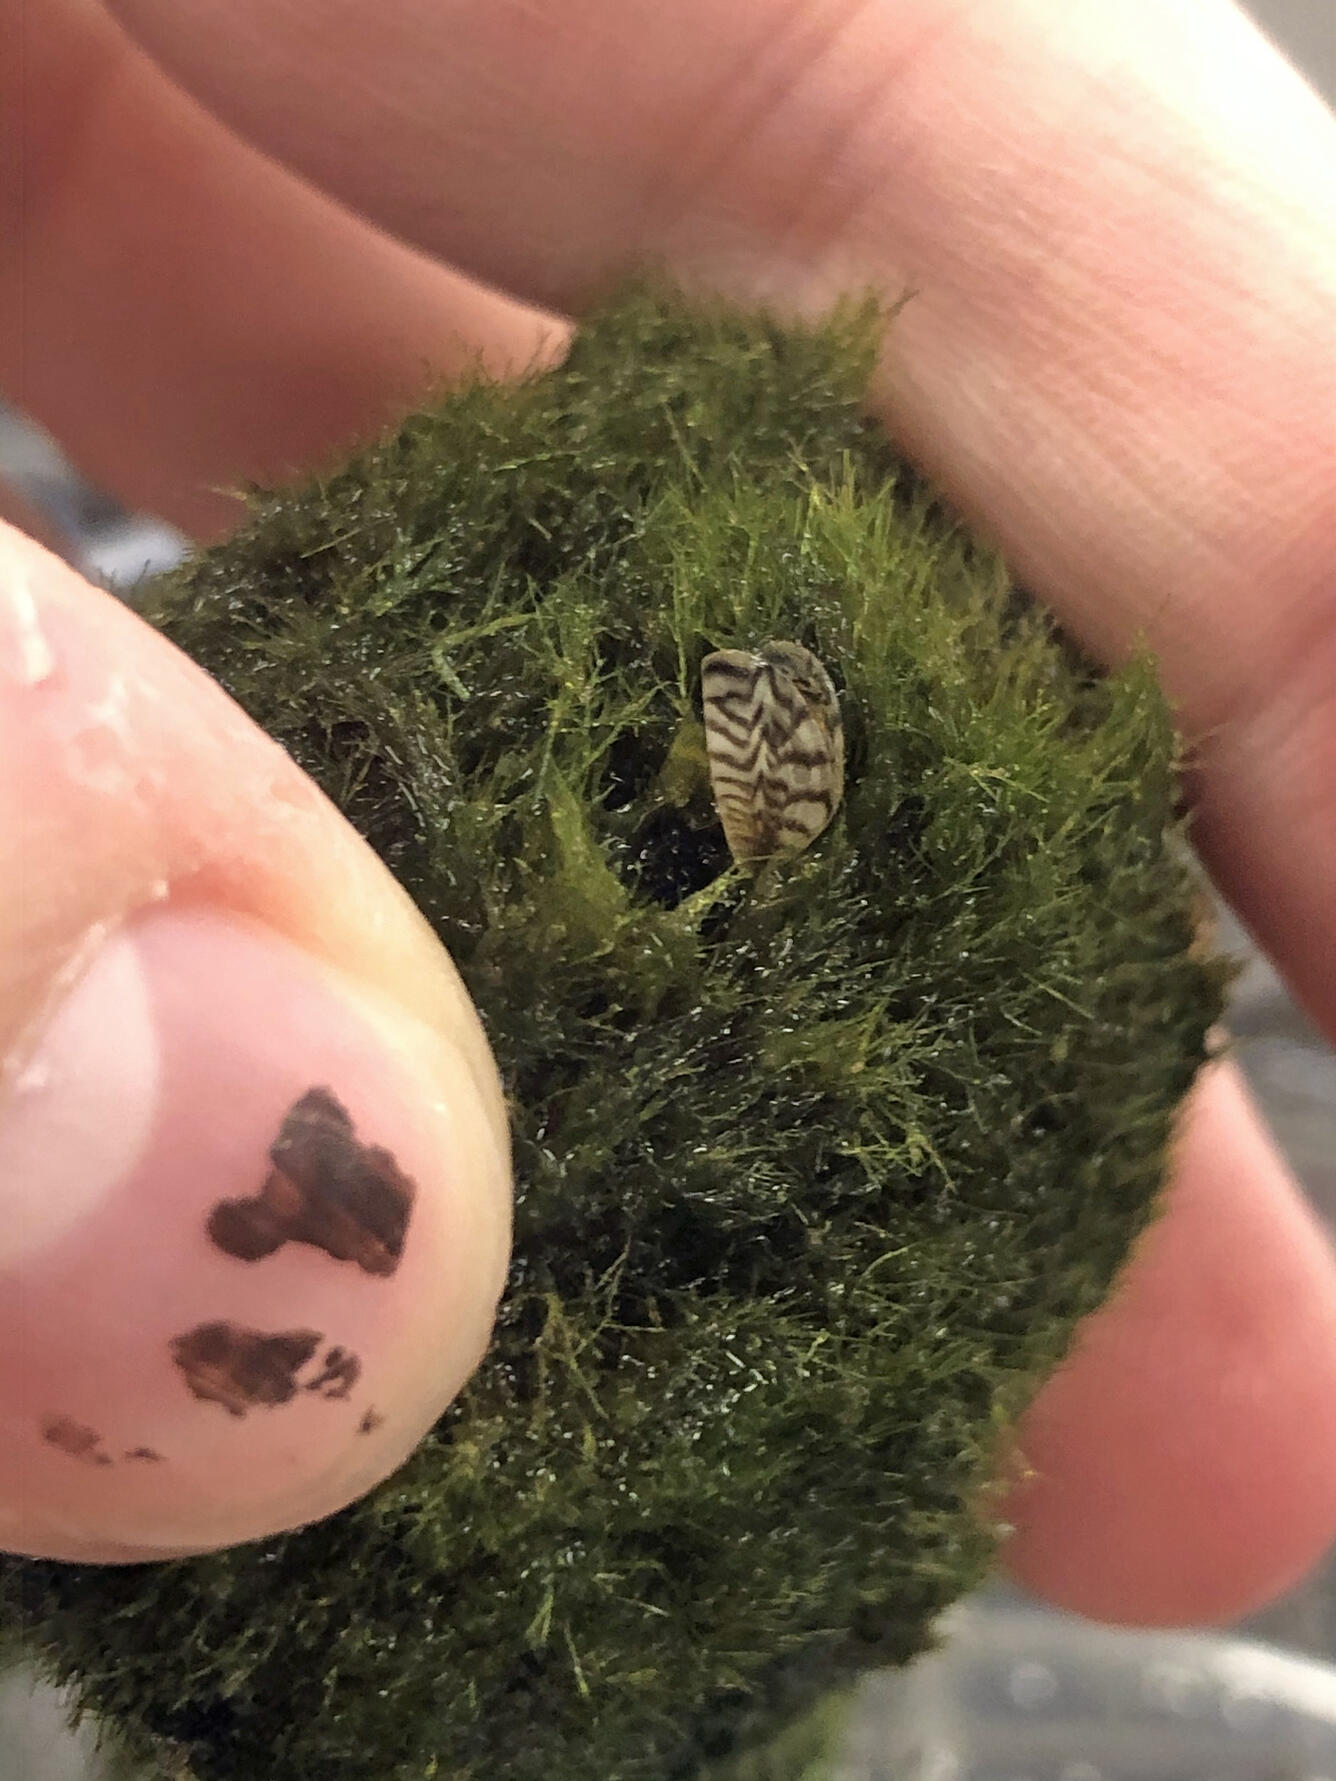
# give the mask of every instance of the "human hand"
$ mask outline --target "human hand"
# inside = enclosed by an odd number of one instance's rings
[[[119,0],[115,10],[156,64],[87,0],[22,11],[28,42],[25,183],[4,203],[0,377],[103,485],[206,536],[235,517],[218,487],[283,477],[373,428],[425,379],[481,353],[497,367],[559,350],[562,330],[522,304],[570,313],[643,256],[711,288],[815,311],[849,288],[915,291],[888,338],[877,398],[889,429],[1092,649],[1109,660],[1147,636],[1194,745],[1198,835],[1218,878],[1328,1031],[1336,1030],[1332,559],[1336,546],[1336,125],[1238,13],[1214,0],[1135,0],[1116,8],[1014,0],[956,9],[931,0],[795,7],[764,0],[649,6],[369,8],[352,0]],[[444,1184],[422,1182],[449,1287],[433,1296],[395,1280],[397,1312],[455,1360],[449,1377],[403,1379],[391,1431],[401,1444],[461,1382],[483,1341],[505,1240],[503,1145],[479,1036],[445,963],[389,881],[318,796],[199,676],[127,614],[15,539],[0,572],[0,838],[27,851],[0,876],[0,1049],[13,1047],[90,956],[90,937],[133,920],[159,951],[189,942],[158,909],[189,901],[204,1002],[282,968],[297,976],[268,1002],[288,1015],[311,979],[352,1015],[345,1069],[385,1098],[355,1110],[359,1132],[386,1107],[399,1148],[420,1156],[439,1105],[463,1139]],[[1012,1569],[1050,1598],[1100,1616],[1155,1622],[1226,1619],[1301,1575],[1336,1529],[1336,1283],[1327,1246],[1226,1067],[1196,1093],[1167,1212],[1023,1431],[1039,1477],[1015,1498]],[[205,1545],[267,1526],[279,1479],[257,1480],[255,1497],[183,1495],[148,1544]],[[105,1482],[92,1467],[60,1534],[41,1503],[12,1504],[4,1539],[17,1547],[115,1554],[115,1524],[96,1520]],[[172,1038],[182,1120],[198,1121],[207,1024],[194,1005]],[[293,1473],[283,1500],[312,1515],[362,1483],[333,1452],[321,1477]],[[276,1066],[251,1029],[227,1028],[238,1057]],[[236,934],[270,955],[231,967]],[[294,1089],[318,1063],[292,1052]],[[413,243],[400,246],[321,193]],[[399,1348],[403,1322],[366,1335]],[[101,774],[133,795],[106,803]],[[488,294],[442,262],[511,293]]]

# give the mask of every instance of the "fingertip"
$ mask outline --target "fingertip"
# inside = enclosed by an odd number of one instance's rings
[[[1020,1427],[1020,1445],[1029,1473],[1003,1513],[1016,1530],[1006,1546],[1006,1566],[1020,1582],[1055,1604],[1107,1621],[1146,1625],[1223,1623],[1258,1607],[1307,1573],[1336,1535],[1336,1277],[1329,1242],[1278,1156],[1232,1067],[1218,1065],[1203,1077],[1185,1116],[1174,1181],[1161,1218],[1146,1234],[1113,1301],[1083,1327],[1070,1359],[1047,1384]]]
[[[481,1027],[449,962],[408,900],[329,803],[205,676],[146,626],[41,550],[14,535],[0,538],[0,1084],[0,1350],[12,1359],[0,1378],[0,1541],[26,1554],[120,1560],[228,1545],[328,1514],[387,1474],[405,1457],[479,1361],[503,1282],[509,1238],[509,1153],[503,1100]]]

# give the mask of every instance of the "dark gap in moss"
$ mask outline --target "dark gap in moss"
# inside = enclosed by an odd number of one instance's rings
[[[661,806],[645,818],[629,844],[625,870],[637,893],[670,911],[717,879],[732,864],[722,827],[702,829],[683,812],[669,806]]]
[[[616,813],[641,802],[649,791],[656,773],[656,765],[639,732],[623,731],[614,738],[606,755],[601,800],[602,808],[609,813]]]

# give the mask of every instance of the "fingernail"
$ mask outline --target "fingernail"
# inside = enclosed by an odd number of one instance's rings
[[[452,1064],[439,1036],[378,1003],[280,936],[238,917],[169,907],[142,915],[107,941],[39,1038],[0,1109],[0,1188],[9,1205],[0,1227],[0,1346],[23,1363],[0,1380],[0,1501],[52,1529],[35,1544],[85,1546],[90,1537],[151,1546],[224,1544],[336,1508],[410,1449],[441,1403],[419,1349],[427,1336],[440,1400],[462,1380],[484,1339],[500,1275],[476,1175],[502,1167],[464,1066]],[[451,1340],[464,1350],[449,1382]]]

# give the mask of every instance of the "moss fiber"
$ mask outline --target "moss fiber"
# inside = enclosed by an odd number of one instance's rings
[[[856,306],[811,329],[702,308],[642,287],[590,321],[561,369],[452,393],[339,471],[295,493],[253,495],[249,525],[157,585],[151,612],[330,792],[414,896],[457,961],[487,1025],[511,1100],[518,1192],[515,1259],[493,1349],[472,1384],[398,1476],[327,1524],[196,1561],[107,1569],[12,1561],[3,1574],[6,1618],[133,1752],[203,1781],[651,1781],[824,1773],[809,1736],[828,1692],[925,1647],[937,1612],[984,1576],[997,1538],[978,1502],[1013,1418],[1113,1280],[1160,1189],[1174,1110],[1203,1057],[1223,978],[1194,945],[1194,896],[1175,819],[1175,736],[1148,661],[1106,677],[1081,660],[892,454],[860,408],[883,318]],[[705,651],[777,637],[813,647],[840,686],[848,743],[847,799],[831,828],[801,857],[750,874],[730,867],[701,766],[698,666]]]

